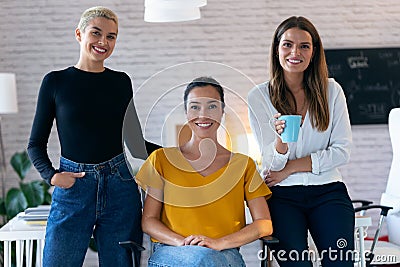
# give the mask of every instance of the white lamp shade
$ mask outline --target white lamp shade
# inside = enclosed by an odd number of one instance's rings
[[[192,7],[190,8],[197,7],[202,7],[206,5],[207,5],[207,0],[145,0],[145,7],[167,8],[185,8]]]
[[[145,8],[144,20],[147,22],[175,22],[195,20],[201,18],[199,7],[188,7],[166,8],[162,8],[150,6]]]
[[[11,73],[0,73],[0,114],[4,114],[17,113],[18,111],[17,99],[16,84],[16,79],[15,74]]]

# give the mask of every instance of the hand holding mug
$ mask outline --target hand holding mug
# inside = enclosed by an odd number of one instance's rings
[[[285,122],[284,120],[280,120],[278,119],[281,115],[281,113],[276,113],[270,121],[270,123],[273,122],[275,128],[276,134],[277,132],[280,136],[284,130],[285,126]]]
[[[281,115],[280,113],[276,113],[274,117],[270,119],[270,123],[269,123],[271,128],[277,136],[281,139],[283,143],[297,142],[302,116],[300,115]],[[274,125],[274,127],[272,127],[272,122]]]

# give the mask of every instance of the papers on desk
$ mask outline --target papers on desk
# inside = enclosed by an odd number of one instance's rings
[[[50,211],[50,205],[38,205],[40,206],[29,208],[28,208],[23,212],[26,214],[46,214],[48,215]]]
[[[25,221],[25,223],[33,225],[46,225],[50,209],[50,205],[42,205],[40,206],[31,208],[27,208],[23,213],[18,214],[18,219]]]

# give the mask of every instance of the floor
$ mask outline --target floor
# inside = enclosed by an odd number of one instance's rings
[[[245,261],[247,267],[256,267],[260,266],[260,262],[258,259],[258,252],[261,248],[260,240],[259,242],[258,240],[242,247],[241,250],[241,254],[242,254]],[[96,267],[98,266],[97,259],[97,254],[90,251],[89,250],[85,260],[84,267]],[[148,250],[147,250],[143,252],[142,257],[141,267],[143,267],[147,266],[147,261],[149,254],[148,255]],[[149,245],[148,238],[145,238],[144,246],[148,249]],[[273,264],[273,265],[274,267],[279,265]]]

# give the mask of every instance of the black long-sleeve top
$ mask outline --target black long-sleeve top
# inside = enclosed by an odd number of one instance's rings
[[[123,152],[123,134],[122,127],[126,110],[131,105],[130,119],[126,121],[131,123],[129,135],[132,135],[135,150],[139,158],[146,158],[145,143],[132,99],[133,94],[131,80],[126,73],[111,70],[107,68],[101,73],[86,72],[73,67],[62,70],[50,72],[44,78],[40,88],[35,116],[28,145],[28,153],[33,164],[43,178],[49,183],[56,171],[48,157],[47,145],[52,126],[55,118],[62,156],[73,161],[83,163],[100,163],[108,160]],[[157,145],[145,142],[150,151],[156,149]]]

